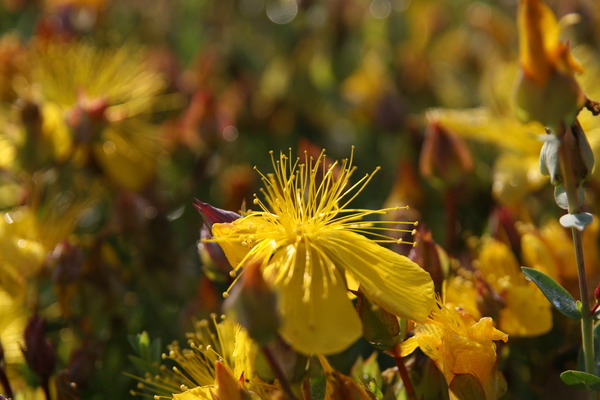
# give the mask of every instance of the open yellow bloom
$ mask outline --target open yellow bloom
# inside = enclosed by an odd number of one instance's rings
[[[498,322],[500,329],[511,335],[525,337],[541,335],[549,331],[552,326],[552,317],[551,306],[542,293],[533,282],[527,281],[522,274],[517,260],[507,245],[499,241],[490,239],[483,244],[476,265],[481,272],[484,278],[490,285],[503,299],[505,303],[499,314]]]
[[[280,334],[298,351],[308,354],[333,354],[345,349],[358,339],[362,331],[361,322],[347,294],[346,275],[357,282],[370,301],[397,315],[420,321],[425,319],[434,305],[434,286],[429,274],[407,258],[381,246],[376,242],[402,242],[380,233],[390,221],[362,221],[365,216],[383,214],[392,209],[370,210],[347,208],[348,204],[362,191],[373,175],[367,174],[352,186],[349,181],[355,169],[351,159],[329,165],[323,152],[316,160],[306,155],[303,163],[298,159],[294,162],[282,153],[277,161],[272,155],[275,173],[263,176],[265,203],[256,198],[254,202],[261,207],[261,211],[251,211],[244,217],[233,222],[213,225],[214,240],[219,243],[237,272],[250,260],[261,260],[261,270],[266,281],[274,287],[278,294],[278,310],[282,319]],[[364,237],[370,230],[377,241]]]
[[[496,344],[492,341],[501,340],[505,342],[508,340],[508,335],[494,328],[492,319],[488,317],[481,318],[477,323],[469,313],[448,308],[440,303],[425,323],[416,325],[414,336],[402,343],[402,356],[410,355],[417,347],[433,360],[443,374],[449,386],[457,374],[469,374],[475,377],[485,392],[488,399],[496,398],[492,392],[495,388],[491,379],[496,370]]]
[[[168,354],[163,354],[163,359],[168,359],[176,363],[175,367],[168,369],[162,364],[160,374],[156,375],[148,374],[140,380],[139,388],[145,391],[154,393],[154,399],[200,399],[213,400],[212,393],[239,389],[236,385],[230,383],[244,377],[244,388],[259,396],[267,398],[269,394],[275,392],[277,388],[262,381],[256,376],[254,365],[257,352],[256,347],[243,328],[232,320],[226,318],[217,322],[217,317],[213,316],[211,321],[203,320],[196,323],[194,332],[187,333],[188,348],[181,348],[177,342],[170,344]]]

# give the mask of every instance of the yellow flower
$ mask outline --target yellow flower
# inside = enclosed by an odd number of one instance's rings
[[[481,272],[483,277],[490,285],[503,299],[505,303],[499,314],[498,320],[499,328],[511,335],[520,336],[536,336],[548,332],[552,326],[552,318],[551,305],[534,283],[527,281],[521,272],[518,261],[507,245],[497,240],[489,239],[484,242],[475,265]]]
[[[538,229],[530,224],[522,224],[517,227],[522,235],[521,242],[524,261],[527,265],[543,271],[557,280],[574,294],[579,295],[577,266],[574,254],[573,242],[568,231],[555,220],[550,220]],[[599,273],[598,266],[600,258],[596,244],[600,225],[596,218],[583,232],[583,239],[584,259],[586,267],[586,274],[591,282],[597,282]],[[590,290],[594,289],[593,284]]]
[[[523,72],[540,86],[546,85],[552,73],[558,72],[571,75],[576,72],[582,72],[582,68],[571,56],[568,45],[559,40],[560,32],[560,27],[552,11],[540,0],[520,0],[518,16],[520,61]]]
[[[520,0],[518,17],[521,73],[518,79],[516,88],[517,116],[524,121],[534,120],[551,127],[558,128],[560,124],[570,125],[583,105],[585,98],[579,86],[573,76],[575,72],[579,72],[583,70],[570,54],[568,45],[559,41],[560,27],[552,11],[540,0]]]
[[[237,380],[243,378],[247,389],[266,398],[271,393],[277,390],[275,386],[265,383],[256,376],[254,366],[257,350],[255,346],[241,326],[229,319],[225,318],[218,322],[216,316],[212,315],[212,321],[202,320],[196,323],[194,332],[186,334],[189,348],[182,349],[177,341],[170,345],[168,354],[163,354],[163,358],[173,361],[176,365],[171,369],[167,369],[165,365],[161,365],[161,373],[157,375],[147,374],[144,378],[140,378],[139,388],[154,393],[154,399],[202,399],[213,400],[211,392],[220,390],[231,390],[231,379]]]
[[[239,271],[249,260],[262,260],[261,270],[266,281],[273,285],[278,295],[278,309],[282,318],[281,335],[298,351],[308,354],[333,354],[345,349],[358,339],[362,331],[360,319],[347,295],[346,275],[357,281],[370,301],[399,316],[421,321],[427,317],[435,302],[433,284],[429,274],[407,258],[377,244],[401,242],[380,233],[390,221],[363,221],[364,217],[381,214],[393,209],[371,210],[347,208],[348,204],[362,191],[373,175],[367,174],[351,186],[350,179],[355,169],[351,159],[329,165],[323,152],[316,160],[306,155],[303,163],[298,159],[294,162],[282,153],[277,161],[271,153],[275,173],[263,176],[265,203],[256,198],[254,203],[260,206],[261,211],[251,211],[246,216],[231,223],[213,225],[214,240],[221,245],[235,272]],[[375,240],[365,237],[370,231]]]
[[[515,205],[520,203],[527,194],[540,189],[548,181],[539,171],[539,153],[543,143],[539,138],[539,134],[544,133],[544,127],[536,123],[523,124],[493,108],[479,108],[455,110],[447,109],[434,109],[427,112],[428,121],[437,121],[444,127],[460,136],[476,142],[484,143],[494,146],[500,151],[494,162],[492,173],[492,194],[502,203],[508,205]]]
[[[34,93],[40,103],[45,129],[52,132],[57,158],[64,158],[76,153],[76,159],[85,159],[90,151],[107,175],[117,183],[131,190],[140,189],[153,176],[157,160],[162,152],[155,126],[146,118],[165,99],[159,96],[164,89],[165,83],[159,74],[150,70],[144,61],[142,51],[129,46],[101,48],[86,42],[43,42],[36,45],[33,57],[34,67],[32,73]],[[67,123],[71,135],[65,135]]]
[[[84,210],[85,204],[74,203],[66,195],[49,202],[44,210],[39,210],[33,207],[20,207],[7,212],[0,213],[0,287],[13,297],[22,298],[26,295],[26,287],[29,280],[38,273],[44,264],[47,254],[52,251],[60,241],[68,239],[74,230],[80,214]]]
[[[501,340],[505,342],[508,340],[508,335],[494,328],[492,318],[485,317],[476,322],[471,315],[465,312],[449,308],[439,302],[428,320],[416,326],[414,336],[402,343],[402,356],[409,355],[418,347],[430,358],[434,361],[450,385],[457,374],[469,374],[475,377],[485,392],[489,400],[495,397],[492,377],[496,372],[496,344],[492,341]]]

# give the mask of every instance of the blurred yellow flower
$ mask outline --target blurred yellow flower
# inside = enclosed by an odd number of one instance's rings
[[[4,288],[12,297],[23,298],[26,293],[25,288],[29,279],[37,274],[45,262],[47,253],[53,250],[60,241],[66,240],[73,231],[80,215],[84,208],[85,204],[73,204],[64,198],[55,202],[62,201],[62,205],[53,204],[49,212],[37,211],[30,207],[20,207],[7,212],[0,213],[0,287]]]
[[[433,360],[445,377],[449,386],[457,374],[469,374],[475,377],[490,400],[496,398],[495,388],[493,376],[496,372],[497,360],[495,341],[500,340],[507,342],[508,335],[494,328],[492,318],[485,317],[476,322],[471,315],[463,311],[449,308],[439,302],[428,320],[416,326],[414,336],[402,343],[402,357],[411,354],[416,348],[420,348],[427,356]]]
[[[570,233],[555,220],[549,220],[539,229],[530,224],[520,224],[518,228],[522,235],[521,242],[524,262],[527,265],[540,270],[551,276],[562,284],[574,294],[579,294],[577,265],[575,261],[573,244]],[[600,258],[597,246],[597,242],[600,224],[596,218],[583,232],[583,240],[584,258],[588,279],[592,282],[596,281],[599,273],[598,266]],[[590,290],[594,289],[593,284]]]
[[[573,76],[575,72],[582,72],[582,68],[571,55],[568,45],[559,41],[560,27],[552,11],[540,0],[521,0],[519,4],[518,19],[521,73],[517,80],[516,92],[517,116],[524,121],[538,121],[555,129],[559,129],[560,124],[570,125],[583,105],[585,100],[583,93]]]
[[[552,11],[540,0],[520,0],[518,15],[520,61],[523,72],[540,86],[546,85],[552,73],[558,72],[571,75],[576,72],[583,72],[582,68],[570,54],[568,45],[559,40],[560,32],[560,27]]]
[[[153,176],[157,160],[162,151],[155,127],[148,119],[148,114],[155,110],[161,99],[160,95],[165,87],[165,82],[159,74],[150,70],[144,60],[144,51],[128,46],[103,48],[84,41],[78,42],[41,42],[36,44],[33,59],[34,66],[32,74],[34,93],[40,103],[44,124],[53,126],[52,133],[57,136],[55,146],[60,149],[58,157],[66,157],[76,152],[76,158],[87,158],[90,151],[111,179],[128,189],[138,190]],[[70,137],[65,135],[65,126],[70,133]]]
[[[552,318],[551,305],[534,283],[527,281],[522,274],[518,261],[507,245],[494,239],[486,239],[480,250],[478,258],[474,264],[481,273],[483,277],[497,293],[501,296],[505,303],[499,313],[498,322],[499,329],[515,336],[536,336],[548,332],[552,326]]]
[[[278,294],[278,309],[282,318],[281,335],[298,351],[308,354],[332,354],[344,350],[360,337],[362,331],[361,322],[348,296],[345,274],[357,281],[370,301],[399,316],[421,321],[427,317],[435,302],[433,283],[429,274],[407,258],[377,244],[402,242],[377,232],[385,232],[391,221],[363,221],[364,217],[383,214],[396,208],[376,210],[346,208],[372,178],[372,174],[365,175],[354,184],[349,183],[355,169],[351,159],[329,164],[323,151],[316,160],[306,155],[304,160],[293,161],[282,153],[277,161],[271,152],[274,174],[262,175],[266,205],[256,197],[254,203],[260,206],[261,211],[251,211],[244,217],[233,222],[213,225],[214,240],[221,245],[235,271],[241,270],[247,262],[259,259],[262,263],[261,269],[266,281],[274,286]],[[363,234],[372,235],[376,240],[368,239]]]
[[[23,342],[23,335],[28,316],[24,306],[5,291],[3,285],[0,285],[0,345],[3,351],[2,358],[3,367],[12,383],[13,390],[19,390],[19,385],[14,381],[19,380],[19,370],[25,362],[22,350]]]
[[[436,121],[442,126],[462,137],[478,142],[495,146],[500,152],[494,163],[492,173],[492,192],[495,198],[507,205],[516,205],[528,194],[541,188],[548,181],[539,170],[539,153],[543,143],[539,138],[539,134],[545,133],[543,126],[537,123],[521,124],[512,117],[492,108],[482,107],[478,108],[454,110],[450,109],[432,109],[426,113],[428,121]]]

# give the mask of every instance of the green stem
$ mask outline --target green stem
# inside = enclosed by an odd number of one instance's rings
[[[593,324],[590,303],[588,293],[587,278],[583,253],[582,232],[575,228],[571,228],[578,274],[580,295],[582,307],[581,329],[582,333],[582,346],[584,357],[585,372],[596,375],[593,338]],[[561,143],[559,152],[561,172],[562,172],[564,188],[566,192],[568,205],[568,213],[573,214],[581,213],[577,184],[573,168],[572,151],[576,151],[572,133],[569,128],[561,137]],[[595,393],[590,393],[590,398],[596,398]]]

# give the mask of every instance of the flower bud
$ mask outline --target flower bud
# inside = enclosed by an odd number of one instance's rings
[[[244,269],[241,281],[234,285],[230,293],[227,297],[223,305],[225,312],[232,315],[235,320],[246,329],[250,337],[260,345],[263,345],[275,338],[280,324],[279,316],[276,308],[277,304],[275,293],[269,288],[262,275],[260,261],[255,261],[248,264]]]
[[[563,125],[568,126],[572,124],[577,114],[585,102],[585,97],[572,74],[583,71],[578,63],[573,59],[569,51],[568,45],[559,41],[560,30],[555,17],[551,10],[539,0],[520,0],[518,20],[520,39],[520,64],[521,70],[517,80],[515,94],[517,117],[524,122],[537,121],[547,126],[556,127]]]
[[[517,118],[523,122],[528,122],[537,121],[546,126],[554,127],[571,124],[574,120],[584,104],[585,98],[582,91],[574,77],[558,73],[553,73],[545,84],[541,87],[533,80],[525,74],[521,72],[518,77],[515,90],[516,114]]]
[[[237,213],[217,208],[207,203],[205,203],[195,198],[194,208],[203,216],[204,224],[211,228],[214,223],[228,223],[234,221],[242,217]]]
[[[394,315],[370,302],[360,290],[356,293],[357,299],[357,310],[363,326],[363,334],[364,338],[377,348],[381,350],[387,350],[392,348],[402,340],[400,336],[401,332],[397,317]]]
[[[447,254],[432,238],[431,232],[422,227],[418,228],[414,239],[416,246],[412,248],[408,256],[410,259],[419,265],[430,274],[434,283],[436,292],[441,294],[444,277],[449,267]]]
[[[18,156],[22,166],[27,172],[32,173],[46,166],[52,161],[53,151],[50,135],[44,129],[45,118],[38,104],[26,99],[21,99],[17,101],[17,107],[22,125],[24,128],[25,138],[19,149]]]
[[[278,337],[264,346],[262,351],[257,354],[255,366],[257,375],[266,382],[273,382],[277,377],[273,370],[273,362],[280,368],[282,374],[289,383],[294,383],[301,382],[306,375],[308,359],[307,356],[298,353],[280,338]],[[269,354],[272,359],[269,363],[267,354]]]
[[[198,251],[204,270],[211,279],[216,280],[226,280],[229,272],[232,268],[221,247],[216,242],[204,241],[201,240],[198,244]],[[242,216],[234,212],[220,209],[196,199],[195,200],[194,207],[201,215],[203,219],[203,224],[200,231],[201,239],[208,239],[212,238],[212,225],[216,223],[226,223],[235,221]]]
[[[454,134],[446,129],[439,122],[435,121],[429,124],[421,151],[419,165],[421,175],[426,178],[436,178],[436,181],[444,185],[454,185],[460,182],[464,178],[465,174],[471,171],[473,167],[473,161],[469,150],[464,141]]]
[[[30,319],[24,333],[25,347],[23,351],[26,361],[30,369],[39,377],[42,382],[47,382],[54,370],[56,363],[56,355],[54,347],[50,340],[45,337],[45,320],[37,315],[33,315]]]

